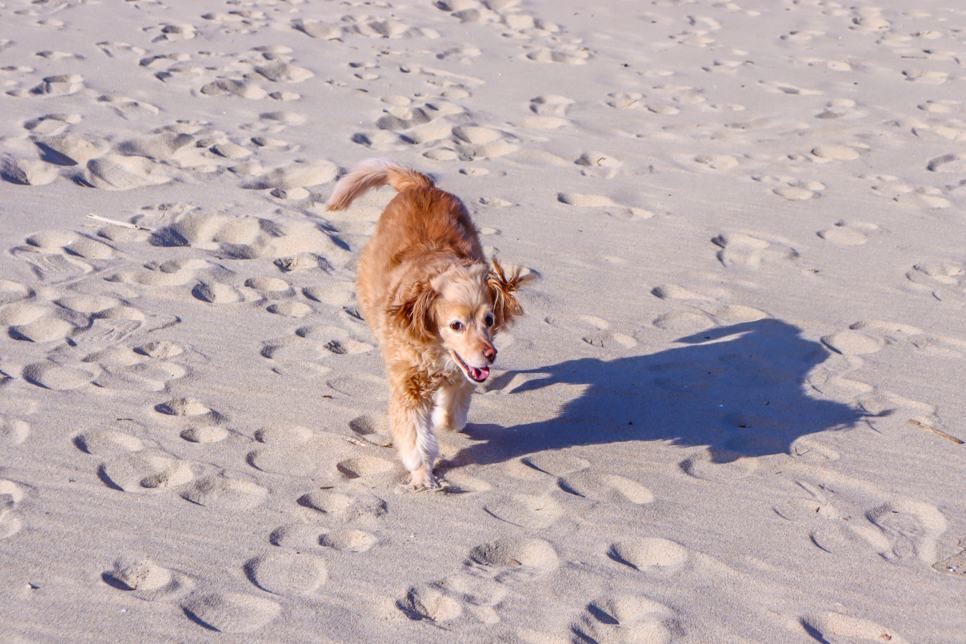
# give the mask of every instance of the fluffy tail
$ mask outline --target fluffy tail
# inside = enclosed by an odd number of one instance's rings
[[[337,182],[334,190],[327,203],[327,210],[341,210],[347,208],[353,200],[371,189],[389,185],[398,191],[417,188],[428,188],[434,186],[434,182],[428,176],[385,159],[368,159],[357,164]]]

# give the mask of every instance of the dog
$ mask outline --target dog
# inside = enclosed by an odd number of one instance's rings
[[[411,486],[418,490],[440,487],[432,471],[439,447],[434,431],[460,431],[465,427],[472,391],[488,378],[497,353],[492,339],[524,312],[514,293],[533,278],[533,273],[522,276],[519,267],[505,270],[496,259],[487,264],[475,227],[461,199],[435,187],[434,181],[426,175],[384,159],[369,159],[351,168],[337,183],[327,205],[328,210],[342,210],[368,190],[388,185],[398,192],[382,213],[374,234],[360,255],[357,274],[357,303],[377,340],[391,390],[389,405],[390,435],[403,466],[411,473]]]

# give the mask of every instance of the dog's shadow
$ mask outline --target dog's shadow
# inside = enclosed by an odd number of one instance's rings
[[[478,443],[464,450],[452,460],[484,464],[501,462],[539,452],[570,447],[640,441],[669,441],[680,446],[709,446],[712,462],[730,462],[740,458],[789,452],[792,443],[802,435],[853,426],[868,414],[845,404],[820,399],[806,394],[807,375],[831,355],[821,344],[802,338],[797,327],[773,318],[717,328],[676,340],[686,346],[651,354],[606,361],[592,358],[575,359],[526,373],[542,374],[508,392],[515,396],[559,383],[587,386],[581,395],[563,406],[560,415],[550,420],[509,427],[472,423],[463,431]]]

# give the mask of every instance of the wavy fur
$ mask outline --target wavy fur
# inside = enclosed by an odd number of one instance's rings
[[[420,188],[431,188],[435,185],[430,177],[386,159],[369,159],[356,164],[337,183],[334,190],[327,203],[327,210],[344,210],[357,198],[369,190],[389,185],[398,191]]]

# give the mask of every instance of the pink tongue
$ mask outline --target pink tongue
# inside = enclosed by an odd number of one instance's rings
[[[482,381],[486,379],[489,375],[490,370],[488,366],[481,369],[470,367],[473,378],[478,381]]]

